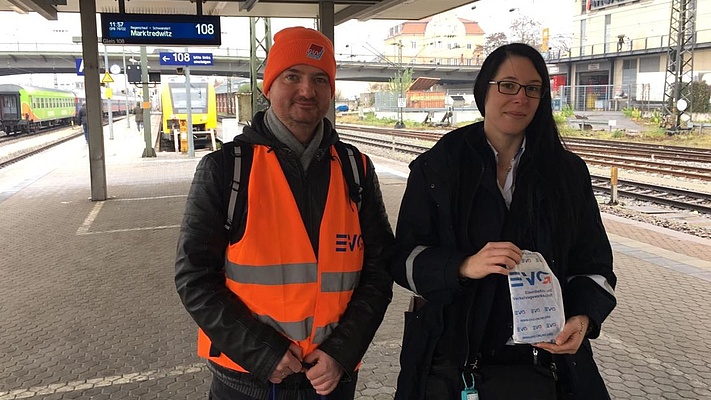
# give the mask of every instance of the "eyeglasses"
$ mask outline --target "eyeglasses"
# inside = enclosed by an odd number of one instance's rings
[[[511,81],[490,81],[489,84],[496,84],[498,88],[499,93],[507,95],[515,95],[519,93],[522,87],[524,88],[524,92],[527,97],[539,99],[542,98],[545,93],[545,89],[540,85],[522,85],[518,83]]]

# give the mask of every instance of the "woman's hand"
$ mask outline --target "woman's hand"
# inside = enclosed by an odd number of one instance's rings
[[[537,343],[534,346],[542,349],[554,354],[576,354],[584,339],[590,322],[588,317],[585,315],[578,315],[572,317],[567,320],[562,330],[555,339],[555,344],[549,343]]]
[[[508,275],[509,270],[521,262],[522,258],[522,252],[517,246],[510,242],[489,242],[477,253],[466,258],[460,266],[459,270],[460,276],[473,279],[481,279],[490,274],[497,274]]]

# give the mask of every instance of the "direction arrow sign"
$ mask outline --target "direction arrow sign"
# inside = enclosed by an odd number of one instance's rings
[[[213,53],[196,53],[178,52],[168,53],[161,52],[159,55],[160,65],[185,66],[213,66]]]
[[[84,76],[84,65],[83,58],[76,58],[75,60],[76,72],[78,76]]]

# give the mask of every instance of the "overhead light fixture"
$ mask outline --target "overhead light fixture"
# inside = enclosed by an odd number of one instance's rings
[[[240,11],[244,11],[246,10],[247,12],[251,11],[256,4],[260,0],[246,0],[241,4],[239,9]]]
[[[62,4],[66,5],[66,0],[56,0],[52,3],[46,1],[38,2],[35,0],[8,0],[14,10],[19,13],[26,14],[30,12],[35,12],[48,20],[58,20],[58,12],[55,4]]]
[[[22,2],[17,0],[8,0],[11,5],[11,8],[17,13],[23,14],[27,14],[33,10]]]

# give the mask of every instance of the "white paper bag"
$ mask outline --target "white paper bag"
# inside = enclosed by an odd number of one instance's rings
[[[539,253],[524,250],[522,256],[522,262],[514,267],[509,273],[508,279],[510,289],[513,314],[513,343],[525,343],[532,344],[542,342],[554,342],[557,335],[562,331],[565,321],[561,287],[558,280],[547,264],[543,256]]]

